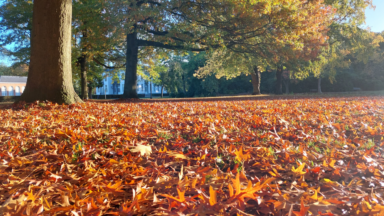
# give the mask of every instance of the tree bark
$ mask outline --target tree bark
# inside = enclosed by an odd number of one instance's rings
[[[86,29],[82,31],[82,36],[83,36],[81,40],[82,48],[82,55],[79,60],[80,60],[81,78],[81,98],[84,99],[88,99],[88,88],[87,83],[88,85],[87,78],[87,64],[88,64],[87,60],[88,56],[87,57],[86,50],[87,52],[85,41],[87,37],[87,31]],[[84,22],[84,25],[86,25],[86,22]]]
[[[164,86],[161,86],[161,98],[163,98],[163,94]]]
[[[134,33],[127,34],[127,42],[126,63],[126,69],[125,82],[123,98],[138,98],[137,91],[137,74],[138,52],[138,47],[137,32],[132,32]]]
[[[276,74],[276,84],[275,93],[278,94],[283,94],[282,89],[282,79],[283,69],[282,71],[283,67],[281,66],[280,65],[277,69]]]
[[[84,99],[88,99],[88,95],[87,78],[87,71],[86,67],[87,63],[87,57],[84,53],[80,58],[79,60],[81,73],[81,98]]]
[[[318,93],[322,93],[321,86],[321,77],[319,77],[318,80]]]
[[[252,78],[251,80],[253,88],[253,95],[259,95],[260,93],[260,84],[261,76],[260,71],[259,71],[257,66],[254,66],[253,69],[253,73],[251,73],[251,78]]]
[[[25,90],[20,98],[20,101],[32,102],[38,100],[43,101],[47,100],[61,104],[72,104],[82,101],[77,95],[74,90],[72,82],[71,53],[71,44],[72,0],[35,0],[33,7],[33,26],[31,40],[31,54],[29,72]]]

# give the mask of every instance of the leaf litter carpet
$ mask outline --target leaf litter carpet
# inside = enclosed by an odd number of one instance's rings
[[[9,109],[0,109],[0,215],[235,215],[384,215],[384,200],[383,137],[384,97],[356,97],[349,98],[297,99],[193,102],[131,103],[124,102],[108,103],[88,103],[66,106],[61,106],[50,103],[18,104]]]

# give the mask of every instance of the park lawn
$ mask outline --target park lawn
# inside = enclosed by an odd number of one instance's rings
[[[383,123],[384,113],[384,96],[351,95],[342,97],[334,96],[317,97],[245,98],[214,100],[148,100],[88,102],[69,106],[43,103],[8,105],[0,110],[0,181],[0,214],[21,215],[192,215],[333,215],[379,215],[384,213]]]

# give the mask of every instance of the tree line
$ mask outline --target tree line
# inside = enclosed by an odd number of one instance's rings
[[[137,75],[146,70],[147,78],[167,88],[172,92],[181,92],[185,95],[203,90],[196,85],[196,79],[204,79],[205,92],[218,92],[217,87],[212,84],[220,78],[231,79],[245,79],[250,75],[253,94],[261,94],[262,74],[266,71],[275,71],[275,92],[280,95],[283,91],[283,84],[310,76],[318,78],[319,82],[326,77],[333,82],[340,68],[362,67],[373,61],[379,64],[381,56],[380,47],[382,36],[360,28],[364,21],[364,9],[372,5],[371,1],[363,0],[306,1],[296,0],[285,1],[275,0],[240,1],[234,0],[167,0],[108,0],[9,0],[0,7],[0,27],[4,33],[0,37],[1,50],[14,58],[17,63],[29,65],[28,82],[21,101],[46,100],[69,104],[82,101],[75,92],[73,86],[73,78],[80,80],[82,99],[86,99],[93,88],[101,85],[101,74],[108,68],[112,74],[124,68],[126,72],[123,98],[137,98]],[[375,73],[376,69],[370,65],[366,70]],[[6,49],[11,43],[14,48]],[[196,55],[191,52],[202,52]]]

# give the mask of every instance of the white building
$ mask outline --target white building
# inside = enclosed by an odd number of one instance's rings
[[[25,88],[27,80],[27,77],[19,76],[0,76],[0,96],[20,96],[23,92]]]
[[[103,83],[104,87],[96,88],[96,95],[122,95],[124,91],[124,79],[122,79],[124,72],[118,72],[119,82],[112,80],[112,75],[108,76],[104,74],[106,78],[103,79]],[[145,80],[140,76],[138,76],[137,85],[137,93],[140,95],[145,95],[145,97],[150,97],[150,93],[151,89],[150,86],[152,86],[152,94],[161,94],[161,86],[159,86]],[[167,94],[167,92],[164,88],[163,94]]]

